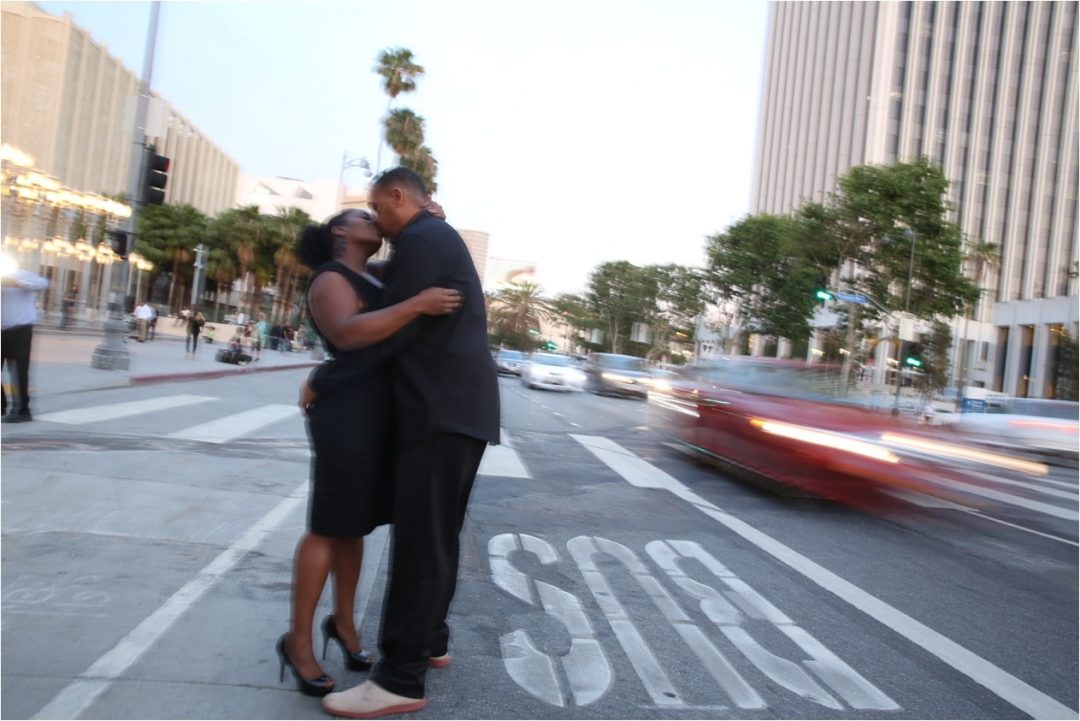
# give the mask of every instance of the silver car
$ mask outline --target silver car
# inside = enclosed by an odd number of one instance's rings
[[[515,350],[501,349],[494,354],[494,358],[497,367],[497,371],[500,375],[505,374],[520,376],[523,366],[525,366],[528,360],[525,354],[520,351]]]

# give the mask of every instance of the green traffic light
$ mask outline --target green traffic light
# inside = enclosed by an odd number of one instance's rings
[[[922,362],[920,359],[913,357],[908,357],[905,361],[906,364],[915,367],[922,367]]]
[[[825,290],[816,290],[815,297],[823,301],[828,301],[834,299],[831,293]]]

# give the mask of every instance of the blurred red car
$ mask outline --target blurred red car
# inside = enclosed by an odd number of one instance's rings
[[[895,503],[888,491],[905,490],[949,497],[948,480],[964,477],[956,464],[943,459],[966,461],[963,447],[943,441],[919,430],[911,423],[839,400],[841,377],[837,366],[746,357],[733,357],[686,369],[678,378],[669,379],[664,390],[654,389],[649,404],[658,421],[678,440],[697,453],[750,480],[778,489],[813,495],[864,507]]]

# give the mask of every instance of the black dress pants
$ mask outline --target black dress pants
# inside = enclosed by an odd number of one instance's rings
[[[390,576],[379,643],[381,659],[370,677],[380,686],[393,693],[414,698],[423,697],[428,656],[446,654],[449,635],[446,618],[457,583],[460,534],[472,486],[486,447],[485,441],[458,434],[438,434],[396,454],[392,546]]]
[[[15,409],[18,414],[30,413],[29,384],[29,372],[33,326],[28,324],[16,326],[0,331],[0,354],[2,354],[2,364],[6,366],[14,396],[17,392],[19,402]],[[0,391],[2,398],[2,408],[0,414],[6,414],[8,407],[7,393]]]

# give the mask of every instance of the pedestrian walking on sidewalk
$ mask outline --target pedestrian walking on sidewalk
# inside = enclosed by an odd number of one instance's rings
[[[313,457],[308,529],[298,543],[294,563],[290,628],[278,641],[282,681],[286,668],[290,669],[302,694],[324,696],[335,688],[335,681],[321,669],[313,650],[314,613],[329,574],[334,576],[334,612],[320,623],[325,646],[332,639],[340,646],[350,671],[371,668],[375,659],[363,650],[354,619],[355,596],[363,555],[363,537],[390,519],[392,501],[389,462],[394,428],[387,367],[369,346],[386,339],[422,315],[449,314],[461,304],[457,291],[431,287],[387,308],[382,305],[381,284],[367,273],[367,261],[383,243],[370,214],[362,210],[345,210],[324,224],[305,227],[295,249],[297,258],[314,271],[307,297],[309,311],[332,356],[325,366],[347,365],[351,371],[338,380],[328,381],[318,403],[304,405]]]
[[[2,422],[10,423],[31,421],[29,372],[30,366],[33,327],[37,320],[34,294],[45,290],[49,285],[48,280],[29,271],[14,268],[5,270],[0,278],[0,353],[2,357],[2,365],[6,367],[13,395],[18,394],[18,403],[13,405],[9,412],[7,392],[0,389]]]
[[[451,287],[462,291],[463,307],[449,316],[419,319],[376,348],[379,356],[388,359],[397,433],[392,465],[394,489],[392,557],[379,646],[381,657],[369,680],[353,688],[326,696],[323,709],[338,716],[364,718],[421,710],[427,703],[425,684],[428,667],[443,667],[450,663],[447,617],[456,586],[459,560],[459,538],[471,489],[486,446],[499,441],[499,400],[496,370],[488,345],[485,300],[478,275],[461,236],[442,219],[428,211],[430,201],[422,180],[413,171],[399,167],[385,172],[374,181],[369,200],[381,232],[389,238],[395,250],[385,270],[384,303],[390,306],[429,286]],[[308,383],[317,408],[334,383],[346,382],[350,368],[330,366],[318,367]]]
[[[154,340],[156,337],[156,327],[159,317],[159,311],[156,305],[148,304],[152,315],[148,322],[148,336],[149,340]]]
[[[187,355],[192,356],[196,355],[199,336],[205,323],[205,318],[200,309],[193,306],[189,315],[187,323],[187,331],[185,345]]]
[[[77,284],[73,284],[62,300],[62,306],[61,329],[67,329],[72,323],[72,318],[78,299],[78,294],[79,290]]]

